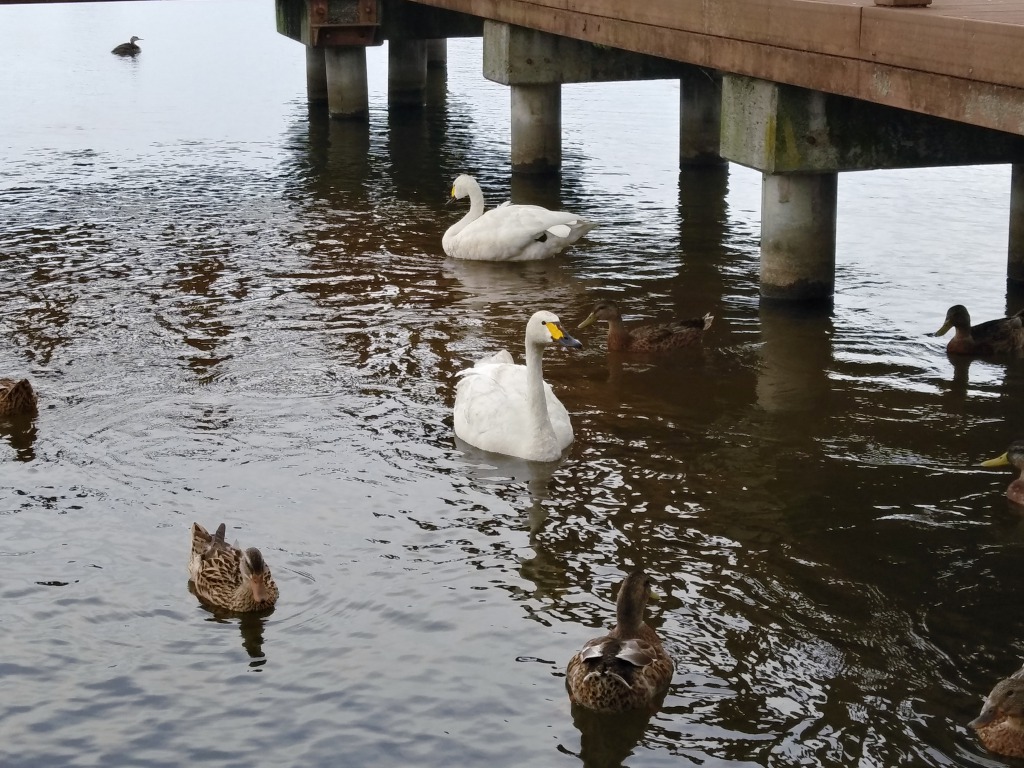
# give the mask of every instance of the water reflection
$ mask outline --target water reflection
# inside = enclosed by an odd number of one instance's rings
[[[611,714],[594,712],[572,703],[571,710],[573,724],[580,734],[580,747],[577,755],[584,768],[620,768],[634,752],[641,741],[653,715],[651,711],[640,710]],[[660,700],[654,709],[660,708]]]
[[[259,612],[239,613],[221,610],[200,602],[200,608],[210,614],[204,621],[222,625],[231,625],[237,622],[242,640],[242,646],[251,660],[248,664],[249,668],[257,670],[267,663],[266,655],[263,649],[264,639],[264,628],[269,618],[274,612],[274,607]],[[189,580],[188,587],[190,593],[198,597],[193,583]]]
[[[38,437],[37,417],[33,415],[19,415],[15,416],[0,417],[0,434],[14,452],[15,461],[30,462],[35,458],[35,444]]]
[[[791,307],[774,302],[762,301],[759,308],[759,321],[762,343],[759,349],[760,366],[758,371],[757,392],[758,403],[768,412],[823,411],[830,392],[829,374],[832,358],[831,348],[833,331],[829,311],[820,309]]]

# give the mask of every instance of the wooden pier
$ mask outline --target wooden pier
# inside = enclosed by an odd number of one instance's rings
[[[366,119],[368,111],[365,47],[389,42],[388,102],[391,109],[417,109],[425,103],[428,67],[445,65],[447,37],[483,36],[483,77],[511,87],[511,171],[518,174],[555,172],[561,167],[561,86],[566,83],[671,78],[680,81],[679,167],[726,168],[730,161],[762,171],[761,295],[770,299],[830,302],[834,291],[838,174],[852,170],[999,163],[1012,165],[1007,278],[1024,283],[1024,22],[1024,0],[552,0],[276,0],[277,30],[305,45],[308,100],[325,103],[333,118]],[[907,201],[907,216],[928,200]]]

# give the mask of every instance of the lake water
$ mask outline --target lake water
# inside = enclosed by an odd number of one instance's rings
[[[678,83],[598,84],[563,88],[564,170],[549,184],[509,179],[509,92],[482,78],[480,40],[450,41],[447,81],[435,81],[427,110],[387,114],[386,47],[369,50],[370,124],[336,123],[306,105],[303,47],[276,34],[272,2],[101,3],[0,8],[0,374],[33,378],[41,397],[38,419],[0,422],[0,765],[11,766],[517,766],[996,766],[966,727],[992,684],[1022,663],[1024,526],[1003,495],[1011,474],[976,467],[1024,432],[1022,369],[983,361],[954,367],[935,332],[950,304],[965,303],[978,321],[1024,306],[1005,286],[1009,167],[844,174],[840,180],[836,297],[831,313],[761,305],[757,294],[760,175],[747,169],[678,173]],[[504,346],[520,357],[525,317],[540,307],[557,312],[571,333],[596,299],[610,296],[632,320],[715,314],[704,348],[661,360],[608,358],[601,326],[580,332],[581,352],[548,351],[544,372],[573,417],[577,441],[557,466],[503,460],[455,444],[450,419],[456,371]],[[652,718],[597,719],[569,709],[562,672],[574,650],[611,623],[616,584],[638,564],[654,575],[663,598],[648,611],[678,667],[663,709]],[[602,222],[577,249],[546,264],[457,263],[443,256],[440,236],[464,209],[443,204],[455,175],[475,173],[492,201],[533,199],[579,212]],[[218,621],[186,589],[190,525],[195,520],[263,550],[282,593],[271,616]],[[108,53],[132,34],[144,38],[135,61]]]

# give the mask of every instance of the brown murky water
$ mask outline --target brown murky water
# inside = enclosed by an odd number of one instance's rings
[[[975,467],[1023,433],[1021,367],[979,362],[954,368],[933,332],[951,303],[965,302],[979,320],[1022,306],[1004,287],[1008,168],[977,168],[845,175],[840,182],[838,296],[830,314],[760,306],[757,293],[759,176],[743,168],[680,175],[676,169],[677,86],[673,82],[564,88],[565,172],[552,184],[508,179],[508,92],[481,79],[479,41],[452,41],[448,74],[422,113],[388,115],[384,105],[386,55],[370,53],[373,112],[368,127],[333,123],[305,106],[302,48],[274,33],[272,4],[246,2],[83,4],[0,8],[0,375],[31,375],[42,396],[38,420],[0,422],[0,627],[0,742],[4,766],[147,765],[414,766],[993,766],[966,728],[991,684],[1021,664],[1023,526],[1002,495],[1010,475]],[[616,297],[632,319],[714,313],[706,348],[662,360],[606,356],[600,329],[581,332],[582,352],[548,352],[544,371],[572,415],[578,437],[565,461],[546,467],[485,455],[456,444],[450,426],[455,372],[503,346],[520,355],[525,317],[551,308],[573,329],[597,297]],[[651,613],[678,666],[664,709],[653,718],[596,719],[570,710],[560,675],[573,650],[611,621],[613,586],[635,565],[648,567],[665,595]],[[443,257],[440,235],[461,213],[443,204],[453,176],[473,172],[491,196],[558,204],[602,221],[581,247],[550,264],[461,264]],[[227,521],[232,536],[263,549],[283,595],[273,615],[244,621],[215,621],[185,589],[189,526]],[[134,33],[144,39],[137,61],[117,59],[108,50]]]

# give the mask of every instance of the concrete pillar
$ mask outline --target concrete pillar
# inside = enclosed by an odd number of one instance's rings
[[[428,69],[446,69],[447,63],[447,39],[442,38],[427,40],[427,65]]]
[[[1010,280],[1024,282],[1024,164],[1014,163],[1012,167],[1009,221],[1009,234],[1007,276]]]
[[[559,171],[561,163],[561,85],[556,83],[536,85],[511,85],[511,153],[512,169],[514,173],[549,173]]]
[[[680,169],[689,166],[724,165],[727,161],[720,155],[721,131],[721,79],[704,70],[696,69],[680,80]]]
[[[332,117],[339,118],[366,119],[368,115],[368,94],[366,57],[365,48],[361,46],[342,46],[324,48],[329,113]]]
[[[309,104],[320,103],[326,103],[328,99],[328,89],[325,57],[323,48],[315,48],[311,46],[305,46],[306,62],[306,74],[307,100]]]
[[[760,278],[760,293],[765,298],[808,301],[821,300],[830,301],[834,291],[834,278],[838,173],[763,174],[762,190]]]
[[[391,40],[388,45],[389,50],[388,65],[388,107],[422,107],[425,101],[427,78],[427,48],[425,40]]]

